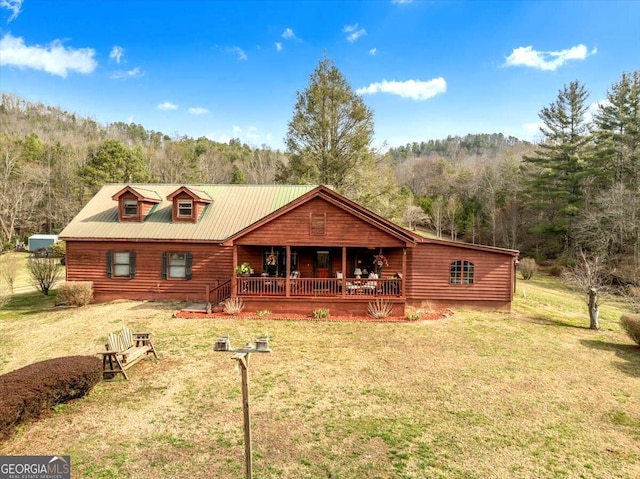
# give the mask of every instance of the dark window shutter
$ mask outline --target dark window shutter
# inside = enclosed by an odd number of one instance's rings
[[[192,253],[188,252],[186,253],[185,274],[185,278],[188,280],[192,278]]]
[[[162,253],[162,279],[167,279],[167,266],[168,256],[166,251]]]
[[[110,250],[106,251],[106,276],[109,278],[113,277],[112,276],[112,252],[113,251]]]
[[[129,258],[130,273],[130,277],[131,279],[135,278],[136,270],[136,252],[134,251],[130,251]]]

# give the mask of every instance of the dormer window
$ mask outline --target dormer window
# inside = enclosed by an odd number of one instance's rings
[[[161,201],[160,196],[154,191],[143,188],[130,186],[126,186],[111,197],[113,200],[118,202],[118,217],[119,221],[132,222],[139,222],[144,221],[147,216]]]
[[[203,213],[207,205],[211,204],[213,200],[208,194],[203,191],[187,187],[183,186],[167,196],[167,200],[172,202],[172,221],[176,222],[191,223],[196,223]]]
[[[180,218],[193,218],[193,200],[178,200],[178,205],[177,216]]]
[[[137,199],[123,199],[123,217],[138,217],[138,203]]]

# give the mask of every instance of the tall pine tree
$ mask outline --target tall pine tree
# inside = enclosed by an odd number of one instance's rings
[[[585,118],[588,93],[584,85],[575,80],[560,90],[556,101],[541,110],[539,117],[545,125],[540,129],[545,138],[538,146],[534,156],[525,156],[524,160],[533,166],[527,186],[531,202],[538,214],[535,220],[537,233],[544,235],[545,243],[552,245],[546,253],[551,255],[564,254],[570,256],[574,254],[574,223],[583,201],[583,181],[586,170],[586,158],[588,154],[590,135],[589,126]]]
[[[331,60],[325,57],[320,61],[318,66],[311,76],[309,86],[302,92],[298,92],[293,117],[289,123],[285,141],[290,160],[287,166],[281,165],[277,178],[279,182],[322,184],[331,185],[341,192],[346,193],[363,181],[366,168],[372,166],[373,156],[371,145],[374,133],[373,114],[360,97],[353,92],[348,82]]]
[[[595,173],[595,178],[601,190],[592,208],[585,216],[583,230],[588,238],[608,257],[621,281],[638,284],[640,280],[640,71],[636,70],[632,74],[624,73],[619,82],[615,83],[607,93],[607,100],[601,104],[595,118],[596,131],[594,135],[596,151],[592,161]]]

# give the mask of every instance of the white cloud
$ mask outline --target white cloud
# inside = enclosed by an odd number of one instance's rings
[[[406,4],[413,3],[414,0],[392,0],[391,4]]]
[[[209,113],[209,110],[206,109],[201,107],[192,107],[188,108],[188,110],[189,113],[197,116],[203,115]]]
[[[237,59],[240,61],[246,61],[248,58],[245,52],[239,47],[235,46],[236,47],[230,47],[227,49],[229,52],[237,54]]]
[[[0,8],[8,10],[12,12],[12,14],[7,21],[8,24],[15,19],[20,13],[23,0],[0,0]]]
[[[294,32],[291,28],[286,28],[282,34],[282,38],[289,40],[293,40],[297,38]]]
[[[227,135],[219,135],[219,136],[213,133],[210,133],[205,135],[209,140],[220,143],[229,143],[229,141],[233,138]]]
[[[139,67],[136,67],[131,70],[123,71],[116,71],[109,76],[113,79],[125,79],[141,77],[145,74]]]
[[[610,106],[611,104],[608,99],[604,99],[599,101],[591,103],[588,107],[586,113],[585,111],[584,120],[587,122],[592,122],[596,114],[600,113],[602,107]]]
[[[258,133],[258,129],[254,126],[249,126],[245,135],[248,139],[252,140],[256,140],[260,138],[260,134]]]
[[[242,132],[242,128],[238,126],[234,125],[232,129],[233,129],[233,133],[240,133]]]
[[[373,48],[369,50],[369,54],[373,56],[375,56],[377,53],[377,48]]]
[[[179,108],[178,105],[172,103],[167,101],[164,102],[160,104],[158,104],[156,108],[163,111],[167,111],[176,110]]]
[[[121,61],[121,60],[124,55],[124,49],[121,47],[116,45],[112,47],[112,48],[109,55],[109,58],[115,60],[118,65]]]
[[[429,81],[409,80],[403,82],[395,81],[388,81],[384,80],[381,82],[373,83],[368,86],[357,89],[356,93],[360,95],[382,93],[388,93],[411,99],[422,101],[427,100],[439,94],[446,92],[446,81],[441,77]]]
[[[352,43],[368,32],[363,28],[359,28],[357,23],[353,25],[348,25],[344,26],[342,31],[347,34],[347,40]]]
[[[127,120],[128,125],[129,124],[133,124],[134,122],[134,118],[133,116],[129,116]]]
[[[87,74],[93,72],[98,65],[94,58],[95,50],[88,48],[74,49],[65,47],[60,40],[54,40],[49,46],[26,46],[23,39],[7,33],[0,41],[0,65],[11,65],[20,68],[30,68],[66,78],[69,71]]]
[[[534,50],[532,46],[522,47],[516,48],[506,59],[504,66],[523,66],[535,68],[547,71],[555,71],[558,67],[563,66],[568,60],[584,60],[589,56],[597,53],[597,49],[594,47],[590,53],[585,45],[581,44],[564,50],[547,52]]]
[[[540,133],[540,128],[544,127],[544,123],[540,122],[533,122],[529,123],[522,124],[522,128],[528,133],[533,135],[534,134]]]
[[[282,48],[282,43],[278,42],[275,42],[275,46],[277,51],[279,52],[282,51],[283,47]]]

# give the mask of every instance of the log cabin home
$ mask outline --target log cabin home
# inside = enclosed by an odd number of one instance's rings
[[[95,300],[131,299],[148,300],[172,299],[217,304],[230,297],[242,297],[246,311],[268,310],[280,313],[309,313],[318,308],[328,308],[332,314],[366,315],[368,303],[380,298],[392,305],[394,315],[403,315],[406,307],[477,307],[509,311],[513,296],[517,251],[423,237],[399,226],[324,186],[274,185],[221,185],[111,184],[103,187],[58,236],[66,242],[66,281],[93,281]]]

